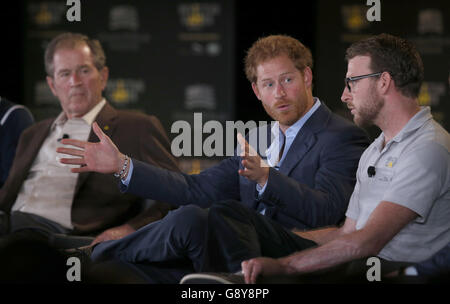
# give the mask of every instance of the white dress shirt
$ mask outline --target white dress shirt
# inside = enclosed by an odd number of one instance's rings
[[[76,183],[79,175],[70,171],[70,167],[79,167],[77,166],[61,164],[58,160],[63,157],[70,158],[70,155],[62,156],[57,153],[56,149],[63,146],[59,141],[65,133],[69,138],[87,141],[91,130],[91,126],[98,114],[106,103],[105,98],[81,118],[76,118],[68,119],[64,112],[59,115],[51,126],[50,131],[39,151],[21,188],[17,198],[11,210],[39,215],[40,216],[53,221],[69,229],[73,229],[71,218],[71,212]]]

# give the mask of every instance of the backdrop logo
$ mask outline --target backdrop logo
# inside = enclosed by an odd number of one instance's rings
[[[145,84],[143,80],[139,79],[109,79],[105,92],[109,100],[118,105],[123,105],[128,104],[137,103],[139,99],[139,94],[146,90]]]
[[[138,13],[136,7],[129,5],[120,5],[112,8],[109,13],[109,27],[111,31],[118,30],[125,30],[136,31],[139,27],[139,20]]]
[[[420,11],[418,18],[418,32],[421,34],[433,33],[434,34],[443,34],[444,30],[442,12],[436,9],[428,9]]]
[[[435,107],[439,106],[440,102],[446,93],[446,87],[445,83],[439,82],[435,82],[429,81],[427,82],[423,81],[418,97],[419,105],[424,106],[430,106]]]
[[[180,22],[190,30],[196,30],[201,29],[207,26],[211,26],[215,24],[215,19],[216,15],[220,14],[221,8],[219,4],[215,3],[195,3],[191,4],[180,4],[178,7],[178,13],[180,17]]]
[[[366,6],[362,5],[344,5],[341,9],[342,16],[344,25],[347,29],[353,32],[358,32],[368,27],[369,23],[366,17]]]
[[[213,110],[216,108],[217,102],[215,96],[215,91],[213,85],[203,84],[197,84],[193,85],[190,85],[185,88],[185,99],[184,104],[185,108],[190,110],[195,109],[200,109]]]
[[[64,19],[67,8],[63,2],[43,2],[41,3],[29,3],[27,6],[28,13],[30,17],[31,22],[41,27],[45,27],[60,24],[64,21]]]

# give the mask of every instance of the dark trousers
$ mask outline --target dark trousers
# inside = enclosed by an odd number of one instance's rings
[[[234,272],[240,270],[240,264],[243,260],[263,255],[273,257],[281,257],[296,251],[315,246],[314,242],[303,239],[284,228],[275,222],[235,201],[217,202],[208,210],[193,206],[185,206],[171,212],[163,219],[146,226],[120,240],[104,242],[99,244],[94,247],[91,257],[94,262],[103,262],[109,260],[118,260],[125,263],[129,263],[153,277],[150,281],[161,281],[158,273],[167,277],[166,283],[177,283],[182,275],[194,271],[219,271]],[[190,261],[192,266],[189,272],[189,264],[182,261]]]
[[[0,215],[0,243],[10,238],[18,239],[19,238],[48,242],[53,247],[64,249],[85,246],[91,243],[94,238],[89,236],[82,236],[72,235],[72,230],[65,228],[59,224],[38,215],[16,211],[9,214],[1,212]]]
[[[144,226],[135,232],[119,240],[103,242],[94,247],[90,258],[98,264],[110,260],[115,260],[128,265],[138,272],[142,272],[148,282],[157,283],[177,283],[185,274],[200,271],[202,267],[207,229],[207,210],[194,206],[184,206],[170,212],[162,219]]]
[[[27,213],[19,212],[13,212],[9,214],[1,212],[0,215],[0,282],[21,283],[62,283],[67,282],[66,273],[68,268],[66,264],[67,259],[56,249],[60,245],[67,245],[66,241],[60,242],[59,237],[70,231],[58,224],[39,216]]]
[[[283,257],[298,251],[318,245],[314,242],[300,237],[271,219],[253,210],[246,207],[241,203],[237,201],[224,201],[215,204],[209,209],[207,248],[204,259],[204,271],[223,272],[235,272],[240,270],[242,261],[257,257],[263,256],[275,258]]]
[[[117,283],[121,284],[125,283],[140,284],[178,284],[182,277],[186,275],[194,272],[192,264],[185,260],[175,261],[169,261],[165,263],[154,263],[150,262],[138,263],[130,263],[118,260],[109,260],[109,261],[97,263],[90,265],[88,278],[87,279],[89,283],[100,283],[113,284]]]
[[[37,230],[54,233],[70,233],[70,230],[63,227],[57,223],[37,215],[16,211],[9,214],[5,213],[1,214],[0,222],[2,223],[0,233],[0,235],[4,235],[13,233],[24,230]]]

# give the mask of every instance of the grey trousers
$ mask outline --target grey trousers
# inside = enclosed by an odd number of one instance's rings
[[[51,246],[62,249],[67,248],[74,248],[84,246],[90,244],[94,238],[89,236],[81,236],[71,235],[72,230],[66,228],[57,223],[40,216],[22,212],[16,211],[9,214],[2,212],[0,214],[0,241],[11,236],[37,240],[48,242]]]

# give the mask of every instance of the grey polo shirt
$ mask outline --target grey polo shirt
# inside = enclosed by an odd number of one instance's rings
[[[383,132],[366,150],[360,160],[357,173],[357,182],[349,204],[346,216],[356,221],[356,230],[362,229],[370,215],[381,201],[388,201],[408,208],[418,214],[417,218],[402,229],[379,253],[379,257],[394,261],[402,261],[417,262],[427,259],[450,242],[450,134],[433,120],[428,107],[424,107],[414,116],[394,138],[383,147],[384,136]],[[375,176],[369,177],[368,166],[375,166]]]

